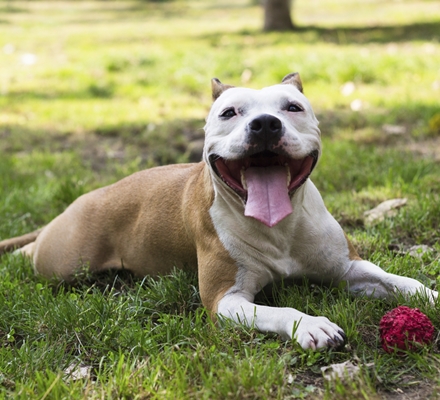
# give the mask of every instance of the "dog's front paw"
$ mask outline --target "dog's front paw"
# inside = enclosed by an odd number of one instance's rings
[[[293,337],[303,349],[338,348],[344,347],[346,336],[342,329],[337,325],[333,323],[326,317],[322,317],[304,316],[297,325],[293,327]]]

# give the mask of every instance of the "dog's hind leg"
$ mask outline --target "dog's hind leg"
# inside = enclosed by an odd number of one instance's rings
[[[0,255],[4,253],[11,252],[15,250],[19,249],[19,252],[31,257],[33,252],[34,244],[36,239],[42,230],[42,228],[35,231],[21,236],[8,239],[0,241]]]
[[[35,247],[36,242],[34,241],[14,251],[14,253],[21,254],[31,259],[33,258]]]

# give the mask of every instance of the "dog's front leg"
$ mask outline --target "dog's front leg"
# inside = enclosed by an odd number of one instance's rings
[[[268,283],[269,277],[265,275],[265,278],[242,267],[239,268],[228,252],[221,247],[210,247],[215,244],[219,244],[217,236],[205,241],[198,249],[199,277],[199,285],[202,301],[204,305],[212,315],[230,319],[238,323],[255,328],[263,332],[270,332],[279,334],[285,339],[294,339],[305,349],[310,348],[315,349],[327,347],[340,347],[345,342],[345,334],[341,328],[324,317],[313,317],[292,308],[279,308],[257,305],[253,303],[255,294]]]
[[[250,268],[239,264],[232,258],[219,241],[218,237],[205,234],[205,239],[198,247],[199,286],[202,302],[213,317],[227,318],[236,322],[263,332],[269,332],[278,334],[285,340],[294,339],[303,349],[337,348],[342,346],[345,341],[345,334],[340,327],[325,317],[308,315],[293,308],[281,308],[258,305],[253,303],[255,295],[265,286],[274,279],[267,268],[254,266]]]
[[[418,281],[414,279],[393,274],[386,272],[376,265],[370,262],[363,260],[353,260],[348,272],[340,280],[348,282],[348,288],[351,293],[370,296],[378,298],[388,298],[398,293],[410,296],[418,293],[425,296],[432,303],[437,299],[438,293],[428,288]]]
[[[345,335],[342,329],[324,317],[316,317],[308,315],[292,308],[280,308],[257,305],[252,303],[253,297],[243,292],[238,292],[233,287],[220,301],[218,305],[218,314],[250,327],[254,327],[260,331],[277,333],[285,340],[294,338],[302,348],[306,349],[310,348],[315,349],[329,347],[339,347],[344,344]]]

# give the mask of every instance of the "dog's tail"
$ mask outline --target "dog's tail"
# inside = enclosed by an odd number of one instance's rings
[[[14,250],[22,247],[36,240],[36,239],[43,228],[42,228],[35,231],[21,236],[8,239],[0,241],[0,255],[4,253],[10,252]]]

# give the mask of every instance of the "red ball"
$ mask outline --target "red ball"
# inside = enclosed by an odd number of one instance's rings
[[[379,330],[381,338],[381,343],[384,350],[388,353],[392,353],[398,349],[403,350],[414,350],[418,349],[423,345],[431,343],[434,336],[434,327],[430,319],[417,308],[413,309],[405,306],[399,306],[384,315],[380,321]]]

